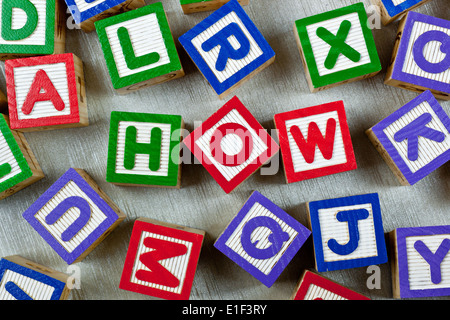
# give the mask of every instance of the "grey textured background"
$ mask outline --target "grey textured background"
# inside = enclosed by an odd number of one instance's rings
[[[127,215],[126,220],[80,263],[76,264],[80,273],[81,288],[72,291],[69,299],[155,299],[150,297],[122,290],[118,286],[134,220],[139,217],[146,217],[205,230],[207,234],[201,254],[190,299],[289,299],[303,270],[314,266],[311,238],[294,258],[271,288],[267,288],[213,247],[214,242],[254,189],[259,191],[303,224],[307,223],[305,202],[309,201],[374,192],[379,192],[385,233],[400,227],[450,224],[449,199],[450,165],[445,165],[412,187],[401,186],[363,132],[418,94],[384,85],[383,81],[392,50],[398,22],[373,31],[383,70],[375,77],[313,94],[309,92],[292,29],[295,20],[357,2],[348,0],[253,0],[244,8],[276,52],[276,62],[234,92],[266,129],[273,129],[273,114],[337,100],[344,100],[358,168],[352,171],[286,185],[282,168],[274,175],[261,175],[257,172],[230,194],[226,194],[200,164],[183,165],[181,190],[114,186],[105,181],[107,146],[110,114],[112,110],[180,114],[191,132],[195,122],[203,121],[225,103],[232,96],[220,101],[183,50],[176,39],[211,13],[184,15],[177,0],[164,0],[164,5],[186,74],[185,77],[123,96],[117,95],[112,88],[96,32],[86,34],[80,30],[67,30],[66,51],[74,53],[84,61],[90,127],[25,134],[46,176],[43,180],[0,202],[0,256],[19,254],[29,259],[63,272],[72,273],[68,266],[32,228],[22,217],[22,213],[70,167],[84,168]],[[366,285],[368,275],[365,267],[324,273],[328,277],[373,299],[392,299],[390,267],[384,263],[381,267],[381,289],[369,290]],[[415,11],[447,19],[450,17],[449,0],[434,0]],[[1,67],[0,88],[6,92],[3,61]],[[450,102],[439,101],[449,113]],[[370,5],[369,0],[364,0],[367,9]]]

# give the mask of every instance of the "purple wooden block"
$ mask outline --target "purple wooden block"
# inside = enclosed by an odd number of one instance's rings
[[[75,169],[71,168],[62,176],[40,197],[22,215],[30,224],[53,249],[69,264],[73,263],[77,259],[115,223],[120,219],[119,215],[110,206],[92,187]],[[79,214],[75,214],[76,218],[71,218],[67,210],[78,210]],[[63,218],[68,219],[64,226],[62,222]]]
[[[446,296],[450,295],[450,281],[448,253],[450,249],[450,225],[445,225],[441,226],[414,227],[408,228],[399,228],[395,230],[396,235],[398,277],[398,285],[400,293],[400,298],[429,297],[436,296]]]
[[[242,208],[215,242],[214,246],[236,263],[268,287],[272,285],[310,235],[311,231],[298,222],[284,211],[258,192],[254,191]]]

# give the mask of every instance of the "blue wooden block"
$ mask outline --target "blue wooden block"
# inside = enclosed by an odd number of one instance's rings
[[[332,199],[309,202],[307,205],[313,238],[316,263],[316,269],[320,272],[352,268],[387,263],[387,254],[378,194],[373,193]]]
[[[236,0],[231,0],[213,13],[179,38],[180,42],[198,68],[221,99],[238,87],[242,82],[260,71],[274,61],[275,53],[241,6]]]
[[[383,24],[386,25],[397,19],[409,11],[414,9],[430,1],[431,0],[405,0],[401,1],[387,0],[372,0],[372,3],[380,8],[381,19]]]

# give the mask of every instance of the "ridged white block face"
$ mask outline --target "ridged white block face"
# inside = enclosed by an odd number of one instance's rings
[[[408,0],[392,0],[393,4],[396,6],[397,6],[407,1]]]
[[[8,163],[11,167],[11,172],[2,177],[0,177],[0,183],[1,183],[17,175],[21,172],[21,170],[18,163],[5,138],[1,132],[0,133],[0,165]]]
[[[311,284],[308,289],[305,295],[304,300],[348,300],[341,296],[321,287],[314,284]]]
[[[80,12],[83,12],[92,8],[106,1],[107,0],[96,0],[89,3],[87,1],[83,0],[74,0],[77,7]]]
[[[0,300],[16,300],[13,295],[8,292],[5,287],[6,284],[11,281],[27,294],[30,297],[34,300],[50,300],[55,289],[55,288],[46,284],[11,270],[6,270],[1,280],[0,285]]]

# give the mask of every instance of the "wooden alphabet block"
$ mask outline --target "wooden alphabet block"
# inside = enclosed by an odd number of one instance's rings
[[[312,232],[305,227],[268,199],[255,190],[248,200],[219,237],[214,244],[216,248],[241,267],[252,275],[266,286],[270,288]]]
[[[394,298],[417,298],[441,296],[450,296],[450,256],[448,253],[450,249],[450,225],[442,225],[440,226],[412,227],[408,228],[399,228],[394,230],[389,233],[392,250],[391,267],[393,286],[393,294]]]
[[[307,209],[313,237],[316,270],[320,272],[354,268],[378,264],[387,263],[387,254],[384,236],[381,212],[378,193],[367,194],[317,201],[307,203]]]
[[[274,115],[274,122],[277,130],[287,183],[290,183],[337,173],[357,169],[350,133],[347,122],[343,101],[337,101],[312,107],[295,110]]]
[[[24,132],[89,126],[83,67],[82,61],[72,53],[9,60],[5,62],[5,68],[7,87],[9,114],[12,129]]]
[[[65,7],[62,0],[0,0],[0,19],[1,23],[0,44],[0,60],[4,60],[30,56],[40,55],[59,54],[65,52]]]
[[[439,104],[430,91],[426,91],[366,131],[370,140],[402,185],[413,185],[431,173],[450,159],[450,118]]]
[[[275,53],[243,9],[236,0],[231,0],[179,38],[181,44],[200,71],[221,99],[239,87],[242,83],[255,75],[274,61]]]
[[[181,146],[181,132],[184,128],[184,123],[181,116],[143,113],[121,112],[112,111],[111,116],[106,181],[120,185],[149,186],[176,188],[180,188],[181,168],[180,158]]]
[[[347,83],[368,78],[377,74],[382,69],[372,33],[367,23],[368,18],[363,3],[355,4],[298,20],[294,24],[294,31],[309,87],[311,92],[315,92]]]
[[[126,94],[137,90],[184,76],[184,72],[176,48],[162,3],[158,2],[137,9],[98,21],[95,25],[113,86],[119,94]]]
[[[188,14],[198,12],[200,12],[216,10],[223,5],[229,1],[230,0],[180,0],[181,6],[184,13],[184,14]],[[242,5],[248,5],[250,0],[238,0],[241,6]]]
[[[67,275],[63,273],[41,265],[17,255],[4,257],[0,261],[0,300],[66,300],[70,294],[71,284],[73,284],[73,279]]]
[[[76,24],[85,32],[90,32],[95,30],[95,22],[99,20],[107,18],[114,15],[139,8],[145,5],[145,0],[65,0],[65,1]]]
[[[169,300],[188,300],[191,290],[205,233],[204,231],[187,227],[166,223],[146,218],[138,218],[134,224],[121,278],[119,288],[138,293]]]
[[[9,120],[7,116],[2,114],[0,117],[0,200],[5,198],[42,179],[44,175],[34,155],[23,134],[10,129],[9,126]]]
[[[383,25],[387,25],[401,17],[406,13],[411,10],[413,10],[425,4],[431,0],[371,0],[371,3],[376,6],[380,9],[380,15]]]
[[[54,250],[65,261],[69,264],[76,263],[82,260],[116,228],[126,216],[99,187],[95,182],[84,170],[71,168],[62,176],[23,213],[23,217]]]
[[[240,101],[236,96],[229,101],[186,137],[183,142],[217,182],[225,192],[229,193],[245,180],[259,168],[273,157],[279,151],[279,146]]]
[[[370,300],[369,298],[354,291],[312,271],[305,270],[297,285],[293,294],[290,300]]]
[[[422,92],[428,89],[439,99],[450,100],[450,44],[450,21],[414,12],[409,12],[400,22],[391,60],[390,64],[386,73],[385,84],[417,92]]]
[[[8,104],[6,95],[1,91],[0,92],[0,112],[3,113],[7,113],[8,111]]]

